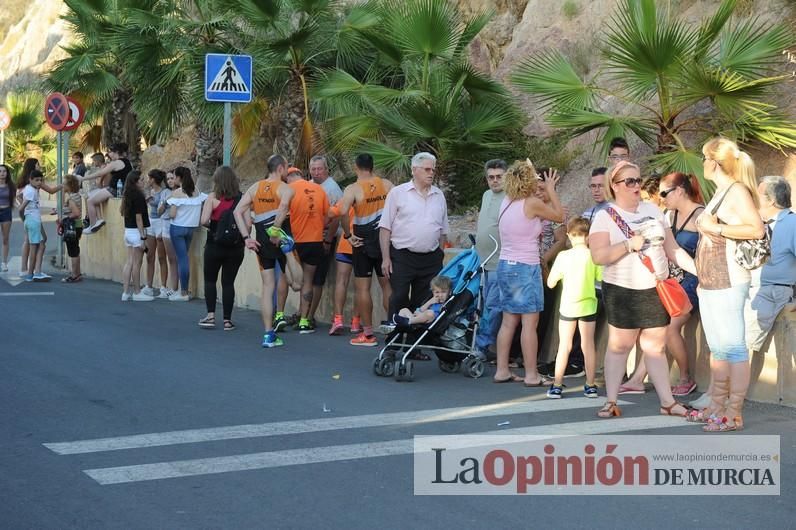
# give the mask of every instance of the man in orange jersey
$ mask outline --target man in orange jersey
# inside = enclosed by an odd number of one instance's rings
[[[373,175],[373,157],[369,154],[359,154],[355,161],[356,182],[346,187],[336,209],[344,215],[341,222],[344,232],[344,237],[349,240],[353,248],[352,260],[355,280],[356,305],[364,324],[362,333],[350,341],[352,345],[363,346],[377,346],[377,341],[373,334],[373,304],[371,296],[371,284],[374,270],[382,290],[384,304],[388,302],[391,293],[389,282],[382,274],[382,254],[379,245],[379,224],[387,195],[392,187],[391,181]],[[349,210],[354,207],[353,232],[350,228]]]
[[[294,197],[289,207],[290,225],[295,245],[295,252],[301,262],[303,271],[300,305],[300,318],[297,328],[300,334],[314,333],[315,328],[308,318],[313,296],[313,283],[316,267],[320,265],[325,256],[323,240],[329,206],[325,191],[320,185],[304,179],[302,173],[298,168],[291,167],[287,170],[286,182],[294,190]],[[287,296],[287,282],[280,277],[277,296],[278,309],[275,327],[279,330],[284,320],[284,307]]]
[[[252,185],[241,198],[234,212],[237,226],[245,240],[246,247],[257,253],[261,271],[262,288],[261,297],[261,314],[265,331],[262,343],[263,347],[273,348],[284,344],[273,329],[273,299],[275,284],[274,268],[277,262],[286,271],[286,257],[280,248],[281,240],[277,237],[269,237],[268,228],[289,229],[286,218],[295,193],[293,189],[282,181],[288,166],[286,160],[280,155],[272,155],[267,161],[268,177]],[[255,238],[250,237],[251,213],[254,213]]]

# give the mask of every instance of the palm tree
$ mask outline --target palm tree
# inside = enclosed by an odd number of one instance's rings
[[[25,160],[30,157],[38,158],[45,173],[51,175],[55,172],[56,160],[56,149],[54,132],[44,123],[42,111],[44,107],[44,98],[40,92],[35,90],[24,90],[7,93],[5,107],[11,117],[11,124],[5,135],[6,149],[6,162],[14,171],[17,176]]]
[[[432,152],[437,158],[441,184],[451,189],[453,203],[468,181],[462,177],[487,158],[492,158],[512,148],[509,139],[522,126],[522,117],[503,86],[498,82],[475,70],[468,61],[468,46],[490,19],[492,12],[484,12],[466,20],[452,4],[445,0],[381,0],[364,6],[356,31],[361,40],[350,39],[353,49],[360,47],[359,55],[370,60],[368,66],[359,72],[338,68],[329,72],[316,86],[314,92],[320,103],[320,113],[327,121],[327,142],[333,151],[349,154],[364,149],[373,154],[379,167],[389,172],[407,174],[409,167],[409,155],[420,150]]]
[[[650,161],[663,171],[676,170],[696,174],[702,179],[702,165],[699,152],[689,148],[718,133],[746,142],[756,140],[779,150],[796,147],[796,128],[791,120],[776,109],[771,95],[794,78],[781,70],[782,52],[796,43],[793,32],[786,24],[766,24],[755,18],[742,21],[732,20],[737,0],[724,0],[713,15],[705,19],[699,27],[693,27],[659,7],[654,0],[622,0],[606,26],[603,54],[604,66],[589,79],[584,79],[575,72],[570,61],[557,51],[544,51],[525,60],[514,73],[512,79],[517,87],[537,97],[551,126],[577,136],[596,130],[604,154],[612,137],[634,134],[655,151]],[[707,191],[712,193],[712,186],[701,180]],[[609,105],[622,110],[608,112]],[[705,111],[705,101],[711,104]]]
[[[51,89],[75,96],[85,104],[87,122],[95,124],[101,120],[103,141],[106,145],[122,142],[129,145],[131,159],[136,166],[140,159],[140,133],[136,117],[132,109],[132,86],[123,79],[123,63],[113,37],[125,24],[124,16],[128,7],[149,10],[157,0],[63,0],[68,8],[63,17],[74,37],[73,42],[64,48],[68,56],[56,64],[46,77],[46,85]]]

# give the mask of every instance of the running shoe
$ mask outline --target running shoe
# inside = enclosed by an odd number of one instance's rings
[[[190,300],[190,296],[188,295],[183,295],[177,292],[173,293],[170,297],[169,295],[169,300],[175,302],[186,302]]]
[[[126,292],[124,293],[123,293],[121,297],[121,301],[124,302],[131,300],[132,296],[132,294]]]
[[[267,229],[267,235],[270,237],[276,237],[280,239],[280,248],[283,253],[286,254],[290,253],[293,249],[295,245],[294,239],[283,230],[276,227],[272,226]]]
[[[352,317],[350,328],[350,333],[356,335],[363,333],[363,329],[360,317]]]
[[[34,280],[34,275],[32,274],[26,274],[19,276],[26,282],[33,282]]]
[[[288,325],[288,323],[283,313],[276,313],[273,322],[274,331],[279,332],[284,331]]]
[[[596,386],[588,385],[584,385],[584,391],[583,393],[585,397],[590,398],[596,398],[599,396],[598,391]]]
[[[8,268],[7,263],[4,262],[0,264],[0,272],[8,272]]]
[[[132,296],[132,300],[138,302],[149,301],[153,301],[154,297],[150,295],[145,294],[143,290],[138,293],[133,294]]]
[[[143,287],[140,292],[148,296],[150,296],[154,297],[154,289],[148,286]]]
[[[39,282],[43,282],[50,281],[53,277],[49,275],[41,272],[39,273],[35,273],[33,276],[33,281]]]
[[[552,384],[550,388],[546,394],[547,398],[552,399],[562,399],[563,387]]]
[[[302,318],[299,322],[297,329],[298,329],[299,334],[309,334],[315,332],[315,326],[307,319]]]
[[[175,293],[169,289],[165,288],[161,288],[159,291],[159,295],[156,297],[159,299],[167,299],[172,295]]]
[[[344,327],[342,317],[335,317],[334,321],[333,321],[329,331],[330,336],[338,335],[342,331]]]
[[[379,345],[377,339],[373,336],[368,336],[362,333],[350,340],[350,344],[354,346],[365,346],[371,347]]]
[[[285,345],[284,344],[283,340],[278,337],[274,331],[269,331],[264,334],[262,343],[262,347],[267,348],[272,348],[277,347]]]
[[[379,332],[385,335],[390,334],[395,328],[398,322],[395,318],[405,318],[396,316],[394,316],[393,322],[382,320],[378,329]],[[408,326],[408,319],[406,319],[407,324]]]

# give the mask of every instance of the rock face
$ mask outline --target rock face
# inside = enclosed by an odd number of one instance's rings
[[[540,49],[549,48],[559,49],[571,58],[577,70],[588,75],[596,71],[600,61],[599,52],[601,33],[616,5],[618,0],[453,0],[466,15],[486,9],[493,9],[496,15],[472,45],[471,54],[477,67],[508,83],[508,76],[522,60]],[[68,41],[67,29],[59,16],[64,7],[60,0],[32,0],[25,8],[25,14],[19,22],[10,27],[0,47],[0,100],[9,89],[20,86],[31,86],[64,52],[59,48]],[[560,192],[572,211],[577,212],[589,205],[588,193],[585,187],[591,166],[602,165],[591,152],[588,137],[578,141],[584,147],[582,155],[574,162],[562,179]],[[166,166],[191,159],[196,135],[192,128],[186,128],[165,146],[144,156],[143,170],[155,165]],[[249,182],[263,175],[265,158],[274,150],[273,141],[263,138],[254,142],[247,154],[233,161],[241,176]],[[795,19],[794,4],[791,0],[744,0],[743,9],[765,21]],[[719,5],[719,0],[660,0],[660,4],[681,14],[689,21],[696,22]],[[527,132],[537,136],[551,133],[533,99],[514,90],[520,104],[530,118]],[[770,150],[752,151],[760,174],[784,174],[786,157]],[[782,92],[779,102],[780,109],[791,115],[796,115],[796,90]],[[643,155],[646,148],[630,139],[634,152]],[[13,5],[18,10],[20,0],[4,0],[3,5]]]

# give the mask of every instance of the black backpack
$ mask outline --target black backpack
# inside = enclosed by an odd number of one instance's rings
[[[215,231],[213,235],[213,239],[216,244],[226,247],[233,247],[242,246],[244,242],[236,223],[234,215],[234,210],[243,195],[239,194],[231,207],[222,213],[216,225]]]

